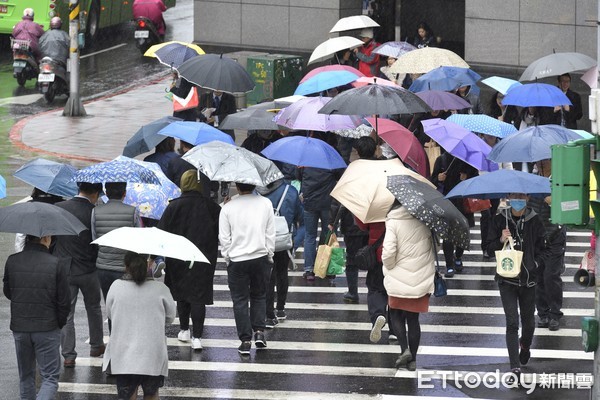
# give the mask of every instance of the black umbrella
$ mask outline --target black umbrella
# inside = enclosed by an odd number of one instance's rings
[[[128,140],[126,145],[123,150],[123,155],[132,158],[140,154],[148,152],[165,139],[168,137],[157,133],[171,123],[183,120],[179,118],[168,116],[161,118],[143,126]]]
[[[469,229],[469,224],[466,218],[449,200],[445,199],[440,192],[424,183],[417,180],[410,176],[404,175],[388,176],[387,189],[391,192],[400,203],[407,208],[411,215],[423,222],[425,225],[443,239],[452,242],[456,245],[465,249],[469,249],[470,242]]]
[[[219,126],[219,129],[230,130],[236,129],[247,130],[280,130],[279,126],[273,121],[275,114],[259,108],[249,108],[245,110],[237,113],[228,115]]]
[[[254,89],[255,85],[251,77],[242,66],[232,59],[215,54],[206,54],[194,57],[186,61],[177,68],[179,75],[188,81],[203,88],[230,93],[239,93],[248,92]]]
[[[87,229],[73,214],[61,208],[54,205],[40,202],[26,202],[0,208],[0,232],[21,233],[40,237],[58,235],[77,235],[82,231]]]

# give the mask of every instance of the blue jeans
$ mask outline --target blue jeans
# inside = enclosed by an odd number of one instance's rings
[[[267,283],[269,279],[271,271],[271,265],[268,261],[266,256],[255,259],[237,262],[231,261],[227,267],[228,279],[228,284],[233,304],[234,317],[239,339],[242,341],[250,341],[252,338],[253,331],[262,331],[265,329],[266,309],[266,301]],[[248,310],[248,301],[250,301],[250,310]]]
[[[61,329],[44,332],[13,332],[15,343],[20,381],[20,394],[22,400],[36,400],[36,388],[35,384],[36,370],[36,361],[39,368],[41,380],[40,390],[37,397],[39,399],[54,399],[57,392],[61,366],[60,359],[60,349]]]
[[[317,242],[316,240],[318,229],[319,218],[321,222],[321,229],[320,242],[324,242],[328,229],[328,224],[330,212],[328,208],[323,210],[313,211],[304,210],[305,235],[304,244],[304,258],[305,262],[304,267],[304,271],[313,271],[317,250]]]

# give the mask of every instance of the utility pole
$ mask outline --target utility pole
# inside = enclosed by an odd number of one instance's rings
[[[594,353],[594,361],[592,395],[592,400],[600,400],[600,349],[596,349]],[[595,292],[595,317],[596,321],[600,320],[600,279],[595,279],[595,284],[594,288]],[[597,61],[600,60],[600,0],[597,1],[597,16],[596,20],[597,26]],[[599,117],[597,113],[599,109],[597,101],[600,101],[598,97],[599,92],[595,92],[595,119],[594,123],[596,128],[594,133],[598,135],[598,124],[600,121]],[[600,243],[596,242],[594,253],[595,253],[596,269],[600,264]],[[600,159],[600,150],[599,146],[600,142],[598,136],[597,136],[594,151],[595,159]],[[594,228],[594,232],[597,238],[598,237],[600,224],[598,220],[600,215],[594,215],[595,219]],[[600,200],[599,192],[597,190],[596,194],[596,198]],[[600,88],[600,81],[597,87]],[[600,66],[596,66],[597,70]],[[594,95],[594,90],[591,91]]]
[[[70,46],[70,57],[69,61],[70,71],[70,95],[63,112],[63,116],[76,117],[86,116],[86,112],[80,98],[79,91],[79,45],[78,41],[79,27],[79,15],[80,11],[79,0],[69,0],[69,24]]]

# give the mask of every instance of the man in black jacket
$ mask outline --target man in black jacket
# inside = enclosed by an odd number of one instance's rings
[[[222,123],[226,116],[237,112],[235,97],[231,94],[219,91],[212,91],[212,92],[201,95],[199,103],[200,111],[199,120],[217,128],[218,128],[220,123]],[[235,142],[235,134],[233,130],[221,130],[225,133],[231,136]]]
[[[17,356],[20,381],[20,397],[29,399],[36,397],[36,359],[41,378],[41,385],[37,398],[49,399],[54,398],[57,391],[60,372],[60,346],[61,328],[65,325],[70,309],[70,295],[66,268],[57,257],[50,254],[49,249],[51,236],[37,237],[27,236],[24,250],[9,257],[6,263],[3,281],[3,290],[5,295],[11,302],[11,317],[10,328],[13,332]]]
[[[56,236],[56,243],[54,251],[54,255],[61,258],[70,258],[69,287],[70,287],[71,309],[62,333],[61,344],[65,367],[74,367],[77,354],[75,347],[76,341],[74,323],[73,319],[78,295],[80,289],[83,295],[88,321],[90,344],[90,357],[99,357],[104,353],[105,347],[103,340],[103,325],[101,305],[101,291],[96,266],[97,246],[91,244],[92,239],[91,230],[91,214],[102,188],[102,184],[94,184],[84,182],[78,183],[79,193],[70,200],[55,204],[68,211],[78,218],[87,229],[83,231],[77,236]]]
[[[566,73],[565,74],[558,76],[558,87],[567,97],[571,101],[572,105],[554,106],[554,116],[553,123],[564,126],[569,129],[577,129],[577,121],[583,117],[583,113],[581,99],[580,95],[570,89],[571,78],[570,74]]]

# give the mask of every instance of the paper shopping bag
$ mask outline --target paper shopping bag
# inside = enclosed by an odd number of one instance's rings
[[[331,257],[332,247],[328,245],[319,245],[314,266],[314,271],[315,276],[319,277],[324,279],[327,275],[327,271]]]
[[[503,250],[495,251],[497,267],[495,272],[499,275],[505,278],[513,278],[518,277],[521,271],[521,265],[524,252],[514,249],[514,242],[511,236],[509,239],[504,243]]]
[[[192,87],[185,99],[180,97],[173,94],[173,108],[175,112],[182,111],[194,108],[198,106],[199,102],[198,93],[196,87]]]

